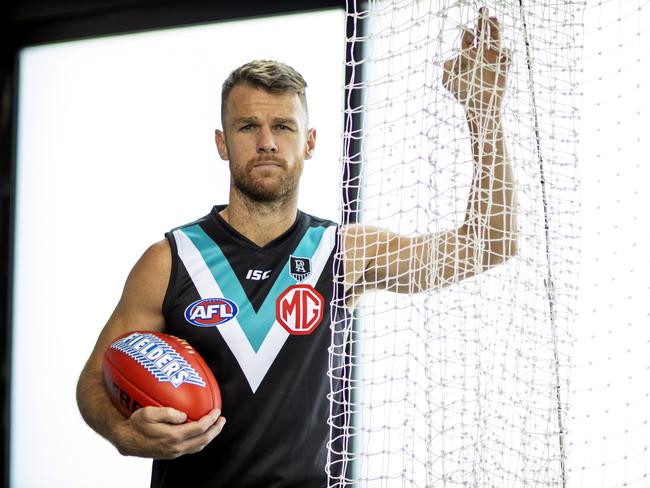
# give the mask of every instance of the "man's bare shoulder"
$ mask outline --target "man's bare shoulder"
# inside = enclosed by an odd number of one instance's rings
[[[127,279],[124,292],[127,298],[131,298],[135,295],[140,297],[144,296],[156,297],[157,300],[165,294],[171,273],[172,263],[171,247],[167,239],[163,239],[148,247],[133,267]]]
[[[171,269],[171,247],[168,240],[165,238],[150,245],[144,252],[133,267],[133,271],[163,271]]]
[[[171,264],[171,248],[168,239],[164,238],[148,247],[140,259],[151,263],[149,264],[160,265]]]

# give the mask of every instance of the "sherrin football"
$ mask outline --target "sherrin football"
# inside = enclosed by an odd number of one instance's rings
[[[128,418],[138,408],[147,406],[170,407],[186,413],[189,420],[197,420],[215,408],[221,408],[221,395],[216,379],[202,357],[184,340],[174,336],[159,332],[139,331],[125,334],[117,338],[106,350],[103,357],[103,376],[111,398],[116,407]]]

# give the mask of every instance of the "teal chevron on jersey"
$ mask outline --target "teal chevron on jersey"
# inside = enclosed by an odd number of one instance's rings
[[[327,444],[330,438],[329,416],[347,415],[340,402],[330,403],[328,395],[331,389],[344,390],[345,384],[332,383],[327,371],[349,367],[338,352],[330,353],[332,345],[345,347],[343,332],[349,328],[344,307],[332,307],[345,297],[343,287],[336,284],[334,277],[343,264],[339,259],[340,227],[334,222],[298,211],[292,226],[263,247],[256,246],[221,216],[227,205],[215,205],[208,214],[190,223],[176,227],[165,234],[171,248],[172,270],[162,306],[166,332],[186,340],[199,352],[219,383],[224,403],[223,410],[229,425],[200,453],[171,460],[154,460],[151,488],[171,488],[186,485],[187,473],[192,473],[193,488],[230,488],[234,486],[298,486],[302,488],[323,488],[327,486]],[[287,315],[282,315],[282,306],[277,307],[278,299],[295,285],[312,288],[323,297],[322,318],[308,335],[294,335],[285,322],[287,317],[298,320],[304,317],[304,302],[296,300]],[[248,309],[213,327],[195,327],[188,322],[186,311],[191,304],[219,296],[238,302]],[[247,279],[250,270],[271,271],[264,280]],[[343,437],[336,429],[333,440]],[[334,451],[344,450],[336,443]],[[332,466],[344,464],[337,460]]]
[[[201,255],[216,282],[226,298],[234,301],[239,307],[237,318],[240,326],[255,352],[259,350],[275,320],[275,314],[276,298],[287,288],[297,282],[289,273],[289,261],[288,259],[279,275],[258,311],[255,311],[230,264],[218,245],[209,237],[198,224],[180,230],[190,239]],[[292,254],[298,256],[311,259],[319,245],[327,227],[311,227],[306,232]]]

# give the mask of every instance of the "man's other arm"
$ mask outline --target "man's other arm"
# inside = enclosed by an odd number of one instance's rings
[[[102,360],[104,351],[119,335],[136,330],[162,331],[165,325],[162,310],[162,305],[169,279],[171,267],[171,255],[169,243],[164,239],[149,248],[134,266],[128,277],[121,297],[113,313],[101,332],[94,348],[80,376],[77,387],[77,401],[81,414],[89,426],[112,443],[122,455],[128,455],[161,459],[168,459],[199,451],[221,432],[225,420],[217,409],[198,421],[185,423],[187,418],[186,414],[170,408],[147,407],[137,410],[127,420],[113,405],[103,381]]]
[[[500,26],[496,17],[488,17],[488,8],[481,8],[474,33],[468,29],[464,31],[460,55],[446,62],[443,83],[463,107],[467,118],[475,168],[464,222],[459,228],[429,235],[406,237],[387,230],[369,226],[350,226],[342,228],[346,275],[346,284],[356,295],[368,289],[382,289],[402,293],[413,293],[452,284],[502,263],[517,253],[515,185],[512,166],[507,154],[501,111],[511,54],[500,46]]]

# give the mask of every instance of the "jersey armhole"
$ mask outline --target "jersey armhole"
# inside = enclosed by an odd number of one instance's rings
[[[162,308],[163,316],[167,317],[168,315],[170,304],[173,298],[173,294],[175,287],[177,275],[178,261],[177,256],[178,256],[176,244],[175,240],[171,232],[166,232],[165,237],[169,242],[171,253],[171,270],[167,287],[163,301]]]

